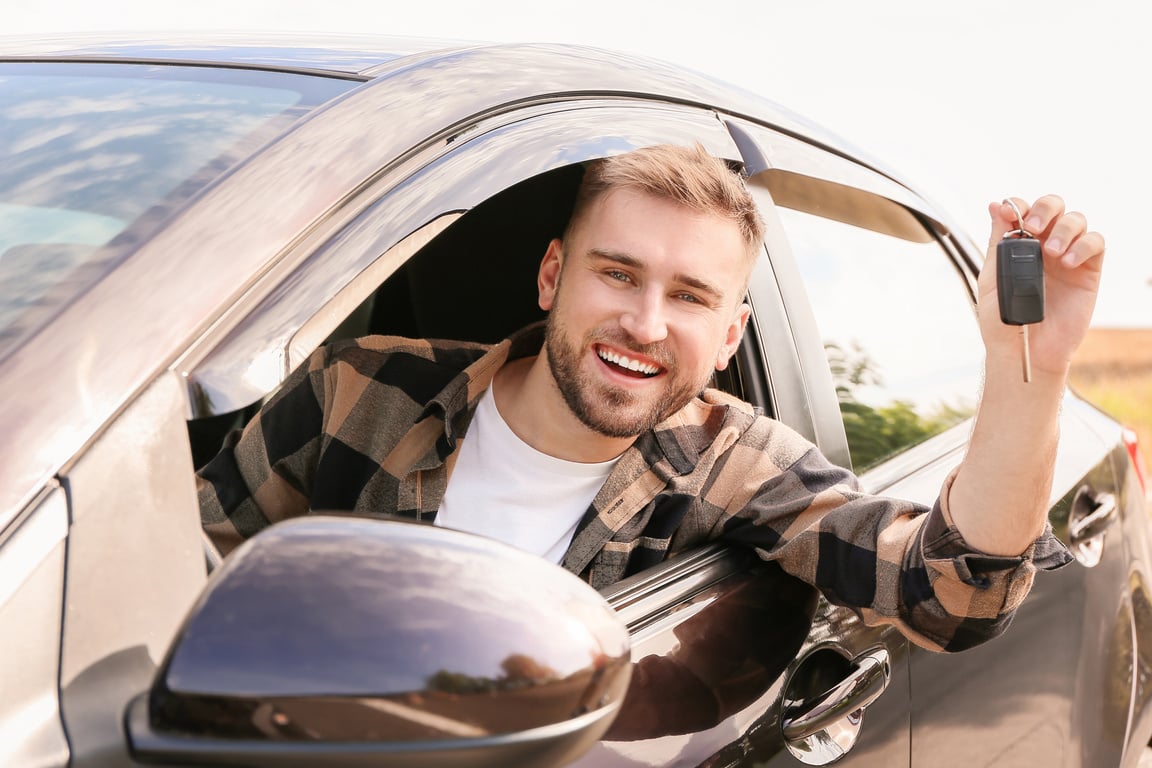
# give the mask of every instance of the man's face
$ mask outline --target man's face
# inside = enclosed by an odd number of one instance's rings
[[[735,222],[689,210],[683,206],[632,190],[615,190],[593,203],[563,244],[553,240],[539,273],[540,307],[550,311],[544,350],[554,381],[572,413],[588,428],[609,437],[635,437],[680,409],[705,387],[714,370],[724,369],[737,346],[750,310],[742,301],[749,263],[746,247]]]

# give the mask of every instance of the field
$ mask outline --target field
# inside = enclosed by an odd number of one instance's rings
[[[1071,376],[1073,389],[1138,433],[1146,467],[1152,464],[1152,329],[1091,328],[1074,361]]]

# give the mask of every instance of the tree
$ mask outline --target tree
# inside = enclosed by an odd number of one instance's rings
[[[930,415],[922,415],[909,400],[896,399],[877,408],[860,401],[857,392],[862,387],[881,387],[884,383],[877,366],[857,342],[853,342],[849,350],[836,343],[827,343],[825,347],[834,381],[854,471],[861,472],[906,449],[962,421],[972,414],[972,409],[940,403]]]

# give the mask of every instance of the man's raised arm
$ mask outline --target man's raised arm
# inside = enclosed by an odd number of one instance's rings
[[[1045,320],[1030,327],[1031,382],[1023,381],[1023,340],[1021,327],[1003,324],[999,315],[996,279],[996,246],[1004,234],[1018,228],[1016,213],[1007,202],[989,205],[992,225],[987,259],[979,277],[979,322],[986,349],[985,378],[981,400],[967,452],[948,495],[953,522],[970,547],[991,555],[1017,555],[1023,553],[1042,531],[1047,519],[1058,437],[1059,412],[1072,357],[1087,332],[1098,291],[1105,245],[1101,234],[1088,231],[1084,215],[1065,211],[1063,199],[1049,194],[1031,204],[1013,199],[1023,218],[1024,228],[1040,241],[1043,253],[1046,299]]]

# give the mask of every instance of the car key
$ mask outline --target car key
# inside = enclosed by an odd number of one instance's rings
[[[1017,229],[1007,232],[997,246],[997,284],[1000,314],[1003,324],[1022,326],[1023,354],[1023,376],[1026,383],[1030,382],[1031,374],[1028,326],[1044,320],[1044,275],[1042,253],[1040,242],[1024,229],[1022,217],[1016,205],[1010,200],[1006,200],[1016,213],[1018,225]]]

